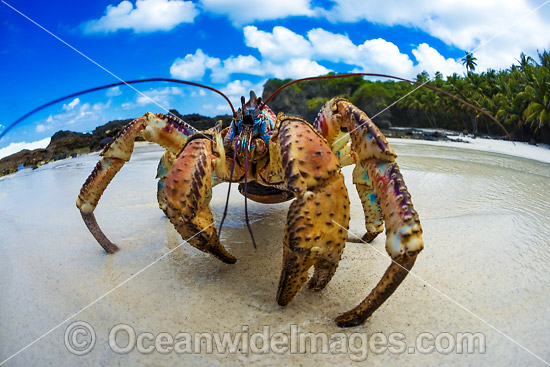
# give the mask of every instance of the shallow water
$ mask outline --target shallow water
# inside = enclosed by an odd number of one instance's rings
[[[550,164],[503,155],[449,147],[416,144],[392,140],[392,145],[399,156],[398,161],[424,229],[425,247],[410,275],[391,298],[362,327],[340,330],[331,320],[359,303],[377,282],[390,262],[384,251],[384,235],[376,239],[371,245],[348,243],[337,274],[325,290],[317,294],[304,289],[288,307],[277,307],[275,297],[281,263],[281,242],[288,204],[268,205],[248,203],[258,250],[254,251],[244,223],[243,199],[234,187],[229,214],[220,239],[238,259],[236,265],[225,265],[185,244],[175,249],[182,241],[157,206],[155,172],[162,150],[148,143],[140,144],[130,161],[108,187],[95,214],[105,233],[122,249],[116,255],[106,255],[86,229],[74,204],[78,191],[98,159],[97,153],[52,163],[33,171],[24,170],[0,180],[0,293],[0,363],[93,302],[97,301],[7,362],[7,366],[76,364],[85,365],[169,365],[184,362],[189,365],[256,364],[348,364],[360,352],[349,349],[347,353],[271,353],[264,355],[237,353],[167,354],[141,354],[135,349],[128,355],[115,354],[109,346],[108,335],[112,327],[123,322],[139,333],[241,332],[247,324],[251,334],[269,325],[271,334],[281,332],[288,334],[292,324],[304,332],[352,335],[359,332],[364,335],[402,333],[408,346],[414,346],[418,336],[425,332],[435,336],[442,333],[479,332],[485,336],[486,351],[466,354],[436,352],[424,353],[407,348],[405,353],[364,354],[370,365],[544,365],[530,351],[548,362],[550,355],[548,346],[550,279],[550,239]],[[85,321],[95,328],[96,345],[87,355],[75,357],[64,345],[64,335],[68,325],[77,320]],[[364,234],[361,205],[351,184],[350,168],[345,168],[352,204],[351,236]],[[212,206],[218,221],[222,212],[227,184],[216,186]]]

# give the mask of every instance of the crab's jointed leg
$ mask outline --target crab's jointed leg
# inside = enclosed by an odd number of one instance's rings
[[[158,178],[157,191],[157,200],[159,204],[159,207],[167,216],[166,211],[167,207],[166,198],[164,192],[165,181],[172,166],[176,157],[173,153],[167,150],[164,154],[159,162],[157,169],[157,173],[156,178]]]
[[[382,218],[386,227],[386,249],[393,262],[388,268],[380,281],[367,297],[355,308],[338,317],[336,321],[341,326],[354,326],[362,323],[396,290],[414,264],[417,254],[423,249],[422,230],[417,212],[413,208],[411,198],[395,160],[396,156],[384,136],[363,111],[362,111],[345,99],[337,98],[326,103],[319,115],[315,124],[317,130],[329,132],[327,139],[337,151],[346,144],[339,141],[345,133],[349,133],[353,149],[352,155],[356,164],[354,171],[354,180],[361,198],[365,214],[367,232],[363,239],[369,243],[381,230]],[[348,224],[342,224],[343,228]]]
[[[341,165],[344,166],[355,164],[357,157],[352,151],[352,142],[350,141],[346,122],[343,120],[343,116],[337,113],[337,105],[334,103],[340,99],[333,99],[325,104],[322,108],[314,124],[315,129],[326,138],[333,151],[337,156]],[[365,218],[366,232],[361,240],[353,236],[348,236],[348,241],[353,242],[359,242],[364,241],[368,243],[372,242],[383,230],[383,217],[380,208],[377,196],[371,181],[365,169],[360,164],[356,164],[353,173],[353,182],[361,200]]]
[[[213,215],[208,205],[211,193],[211,180],[214,160],[211,141],[205,138],[199,138],[189,141],[183,151],[174,162],[166,178],[164,189],[167,205],[166,214],[181,236],[193,246],[200,250],[211,254],[225,263],[235,263],[236,259],[227,252],[219,240],[214,222]]]
[[[353,171],[353,180],[362,203],[363,211],[364,211],[366,232],[361,240],[370,243],[383,231],[384,227],[383,217],[379,203],[379,200],[372,182],[366,170],[361,165],[357,164]],[[347,240],[354,242],[359,242],[354,238],[352,237]]]
[[[342,223],[346,228],[349,221],[349,201],[342,174],[339,170],[338,160],[322,137],[306,122],[302,120],[283,116],[279,118],[279,128],[270,142],[270,151],[273,165],[284,169],[283,175],[286,188],[295,194],[296,199],[292,203],[289,210],[284,234],[283,253],[283,266],[277,296],[277,300],[280,305],[286,305],[292,300],[308,278],[308,271],[311,266],[315,267],[314,274],[308,284],[309,289],[321,290],[328,284],[337,268],[345,244],[346,232],[332,221]]]
[[[110,253],[116,252],[119,248],[104,235],[97,223],[93,212],[104,191],[114,176],[130,158],[133,151],[135,138],[140,135],[149,141],[157,143],[165,148],[172,154],[177,154],[182,148],[187,140],[196,130],[175,117],[168,115],[148,113],[134,120],[124,127],[119,133],[104,149],[100,154],[102,157],[84,184],[78,196],[76,204],[80,211],[85,223],[92,234],[103,248]],[[168,157],[165,163],[169,163]]]

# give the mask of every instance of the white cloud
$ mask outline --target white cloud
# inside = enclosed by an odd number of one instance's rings
[[[113,97],[118,96],[122,94],[122,91],[121,91],[119,86],[118,86],[108,89],[105,95],[108,97]]]
[[[49,137],[38,141],[27,143],[29,142],[17,142],[11,143],[7,146],[3,148],[0,148],[0,158],[2,158],[18,152],[24,149],[35,150],[33,149],[45,148],[49,145],[51,138]]]
[[[98,102],[93,105],[92,108],[95,111],[102,111],[109,108],[111,105],[112,100],[108,100],[107,103],[104,103]]]
[[[201,4],[204,9],[214,14],[223,15],[227,16],[235,25],[249,24],[255,21],[275,20],[292,16],[314,16],[314,11],[309,7],[310,0],[256,0],[252,2],[248,0],[200,0]]]
[[[267,78],[274,77],[282,79],[289,78],[294,79],[325,74],[331,71],[324,63],[342,63],[347,65],[347,70],[351,72],[373,72],[394,75],[407,78],[413,78],[424,69],[433,76],[438,70],[445,76],[455,73],[461,73],[464,69],[460,59],[446,58],[435,49],[426,43],[422,43],[412,49],[413,58],[401,51],[397,45],[382,38],[368,39],[357,45],[347,35],[330,32],[320,28],[312,29],[304,35],[296,33],[285,27],[277,26],[270,32],[260,30],[254,26],[248,26],[243,29],[246,45],[259,51],[260,59],[250,55],[233,56],[224,60],[209,56],[200,49],[193,54],[189,54],[183,58],[175,60],[170,69],[172,76],[190,80],[205,80],[208,74],[212,83],[228,83],[231,75],[240,74]],[[246,93],[250,85],[246,85],[244,80],[237,80],[227,85],[225,91],[233,97],[237,98]]]
[[[264,75],[271,75],[280,79],[290,78],[295,79],[311,76],[315,76],[329,73],[332,70],[323,66],[312,60],[300,58],[301,59],[291,59],[283,63],[275,63],[268,60],[265,64],[266,71]]]
[[[95,113],[91,111],[91,104],[89,103],[84,103],[73,116],[69,115],[70,119],[66,122],[69,124],[73,124],[83,119],[84,118],[89,118],[95,115]]]
[[[75,129],[74,125],[90,124],[94,122],[101,122],[105,123],[104,112],[110,108],[111,104],[111,100],[107,101],[107,103],[98,102],[93,105],[87,102],[83,104],[79,98],[75,98],[69,104],[64,104],[60,112],[50,115],[40,123],[36,125],[35,130],[37,133],[41,133],[52,130],[68,129],[70,124],[71,125],[70,129]]]
[[[265,73],[261,64],[261,62],[251,55],[245,56],[240,55],[236,57],[231,57],[223,61],[223,66],[213,68],[211,77],[214,82],[218,83],[222,83],[227,81],[230,74],[238,73],[242,73],[252,75],[264,75]]]
[[[199,12],[193,2],[181,0],[137,0],[133,5],[129,0],[124,0],[117,5],[108,5],[103,16],[101,18],[89,21],[83,25],[85,33],[106,33],[115,32],[122,29],[132,30],[137,33],[143,33],[159,31],[169,31],[183,23],[192,23]]]
[[[450,58],[445,58],[436,50],[425,43],[421,43],[417,48],[412,50],[412,52],[418,62],[416,68],[417,74],[425,70],[433,77],[438,70],[445,76],[448,76],[454,73],[460,74],[464,69],[462,63]]]
[[[400,52],[399,48],[395,44],[379,38],[378,39],[368,40],[357,47],[358,53],[356,63],[362,71],[393,74],[398,76],[405,75],[410,76],[413,69],[413,63],[407,55]]]
[[[42,124],[38,124],[36,127],[36,131],[37,133],[41,133],[47,130],[51,129],[51,126],[49,126]]]
[[[388,26],[400,25],[419,29],[441,40],[447,44],[466,51],[475,50],[479,70],[507,68],[517,59],[522,51],[536,56],[536,49],[550,49],[550,39],[548,31],[550,27],[550,7],[546,6],[531,14],[528,14],[542,3],[525,0],[462,0],[418,1],[400,0],[381,2],[374,0],[334,0],[335,6],[329,10],[321,10],[317,14],[326,16],[328,20],[335,22],[355,22],[363,20]]]
[[[236,80],[226,84],[228,85],[220,90],[229,97],[228,98],[232,101],[240,101],[240,97],[244,96],[248,99],[249,94],[251,90],[255,92],[257,96],[261,96],[263,91],[263,86],[267,80],[263,80],[259,82],[254,84],[247,80]],[[238,105],[233,107],[237,108],[241,106]],[[227,104],[224,108],[228,109]]]
[[[205,103],[207,104],[203,104],[200,108],[203,114],[210,116],[212,116],[222,114],[229,114],[231,113],[229,109],[229,107],[227,103],[214,105],[210,103]]]
[[[259,30],[254,26],[248,26],[244,28],[245,42],[247,46],[258,49],[264,59],[271,60],[282,60],[290,58],[303,58],[308,57],[312,54],[311,43],[302,36],[284,27],[280,26],[274,27],[271,33]]]
[[[324,18],[334,23],[351,23],[365,21],[384,26],[401,26],[421,30],[453,47],[467,51],[474,51],[480,72],[490,68],[500,69],[509,67],[523,52],[536,57],[537,50],[550,49],[550,39],[548,31],[550,27],[550,6],[543,6],[533,13],[534,9],[544,4],[541,0],[459,0],[421,1],[399,0],[381,2],[377,0],[330,0],[324,8],[311,0],[256,0],[253,7],[247,0],[200,0],[203,9],[208,12],[225,16],[237,26],[260,21],[286,18],[294,16],[304,16],[312,18]],[[244,27],[246,44],[261,51],[263,60],[281,61],[286,58],[308,58],[318,61],[320,56],[326,61],[362,64],[352,57],[357,50],[347,36],[335,34],[321,30],[311,30],[306,38],[283,27],[275,27],[273,32],[260,31],[254,26]],[[428,55],[429,50],[418,44],[416,48],[418,56],[424,60],[418,62],[437,69],[456,71],[452,60],[436,60],[437,55]],[[410,70],[410,64],[407,60],[404,67],[388,66],[384,70]],[[369,64],[379,64],[372,55]]]
[[[206,92],[205,89],[200,88],[197,90],[193,90],[190,95],[192,96],[190,97],[202,97],[206,96]]]
[[[80,103],[80,99],[78,98],[76,98],[71,101],[71,102],[67,104],[63,104],[63,110],[68,111],[72,110]]]
[[[172,96],[183,96],[184,94],[182,89],[177,87],[165,87],[163,88],[151,89],[147,91],[142,92],[142,94],[138,94],[136,102],[138,106],[142,106],[153,103],[169,108],[173,99]]]
[[[325,14],[329,20],[336,21],[354,22],[362,20],[390,26],[402,25],[408,27],[416,27],[448,43],[464,49],[470,49],[476,46],[479,40],[488,38],[503,30],[517,20],[520,16],[529,12],[534,6],[529,5],[526,0],[441,0],[437,2],[400,0],[381,2],[374,0],[334,0],[335,5],[330,11],[331,17],[327,11]],[[537,20],[538,14],[533,14],[529,21]]]
[[[244,28],[245,41],[248,46],[257,48],[262,56],[262,66],[270,70],[270,75],[280,78],[297,78],[324,74],[331,71],[318,63],[327,62],[343,63],[349,65],[349,71],[360,72],[374,72],[412,78],[424,70],[433,75],[436,71],[440,71],[446,76],[455,72],[460,73],[464,70],[460,60],[443,57],[437,50],[425,43],[420,44],[412,50],[414,60],[404,53],[393,43],[381,38],[365,40],[362,44],[355,45],[347,35],[334,33],[318,28],[310,30],[306,38],[283,27],[275,27],[272,33],[259,30],[253,26],[248,26]]]
[[[244,56],[230,57],[222,62],[219,58],[211,57],[204,53],[200,48],[193,54],[188,54],[183,58],[179,58],[175,60],[170,69],[171,75],[176,78],[180,78],[186,80],[202,80],[208,70],[212,72],[211,78],[215,83],[223,83],[227,81],[230,74],[237,73],[244,73],[254,75],[263,75],[261,64],[256,58],[250,55]]]
[[[204,76],[207,69],[211,69],[218,68],[220,63],[220,59],[211,57],[203,53],[202,49],[198,49],[194,54],[187,54],[184,59],[179,58],[174,62],[170,68],[170,73],[173,77],[188,80],[201,80]]]
[[[325,60],[335,62],[354,62],[357,58],[357,46],[345,35],[332,33],[320,28],[310,30],[307,34],[308,38],[311,43],[316,55]]]
[[[409,76],[413,75],[413,63],[407,55],[402,53],[395,44],[381,39],[366,40],[362,45],[356,45],[345,35],[332,33],[319,28],[309,31],[306,38],[286,28],[280,26],[274,27],[272,33],[259,30],[253,26],[248,26],[244,28],[245,41],[247,45],[258,49],[262,56],[264,67],[268,69],[270,74],[278,78],[297,78],[325,74],[331,70],[317,63],[322,61],[341,62],[350,65],[350,70],[377,72]]]
[[[211,57],[205,54],[199,49],[195,55],[187,55],[185,59],[178,59],[171,65],[170,72],[173,77],[191,80],[202,80],[207,71],[211,71],[211,78],[214,83],[223,83],[228,81],[231,74],[240,73],[257,76],[261,76],[281,78],[298,78],[315,75],[325,74],[332,71],[314,61],[303,58],[291,58],[280,62],[266,61],[260,61],[251,56],[239,56],[235,58],[229,58],[222,63],[219,59]],[[210,60],[210,62],[205,62],[205,60]]]

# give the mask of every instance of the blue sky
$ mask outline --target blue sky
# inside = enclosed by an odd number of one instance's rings
[[[50,100],[84,89],[125,80],[155,77],[173,77],[207,84],[220,89],[236,102],[252,88],[260,95],[264,81],[270,77],[291,78],[319,75],[330,71],[343,72],[357,71],[387,73],[410,78],[425,70],[432,74],[439,70],[445,75],[465,72],[460,60],[467,51],[474,51],[479,70],[508,68],[523,52],[536,58],[537,50],[550,49],[550,5],[541,0],[439,0],[436,5],[433,1],[317,0],[194,0],[126,0],[76,1],[54,0],[43,2],[15,0],[1,0],[0,5],[0,88],[1,129],[28,111]],[[0,149],[18,142],[33,142],[50,136],[58,130],[88,131],[112,119],[136,117],[148,111],[163,112],[168,108],[176,108],[183,114],[195,112],[211,116],[230,112],[227,104],[217,95],[195,88],[158,83],[134,86],[140,93],[127,87],[98,92],[51,107],[34,116],[0,140]],[[17,12],[22,13],[83,54],[77,52]]]

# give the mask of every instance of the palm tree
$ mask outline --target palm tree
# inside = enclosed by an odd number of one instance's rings
[[[529,103],[523,114],[524,120],[530,123],[533,131],[536,132],[545,125],[550,125],[550,74],[544,68],[540,67],[535,69],[532,75],[533,79],[533,82],[525,88],[525,91],[518,94],[519,97],[525,100]]]
[[[516,61],[518,61],[520,69],[525,73],[529,71],[529,70],[535,63],[533,58],[529,56],[522,52],[520,55],[520,59]]]
[[[477,64],[475,61],[478,59],[473,56],[473,53],[467,51],[465,56],[462,60],[463,64],[466,68],[469,75],[472,71],[474,71]]]
[[[422,71],[421,73],[417,74],[416,78],[416,82],[421,83],[427,83],[430,79],[429,73],[426,71]]]
[[[550,71],[550,54],[548,51],[544,50],[542,53],[538,53],[538,54],[540,61],[540,65]]]

